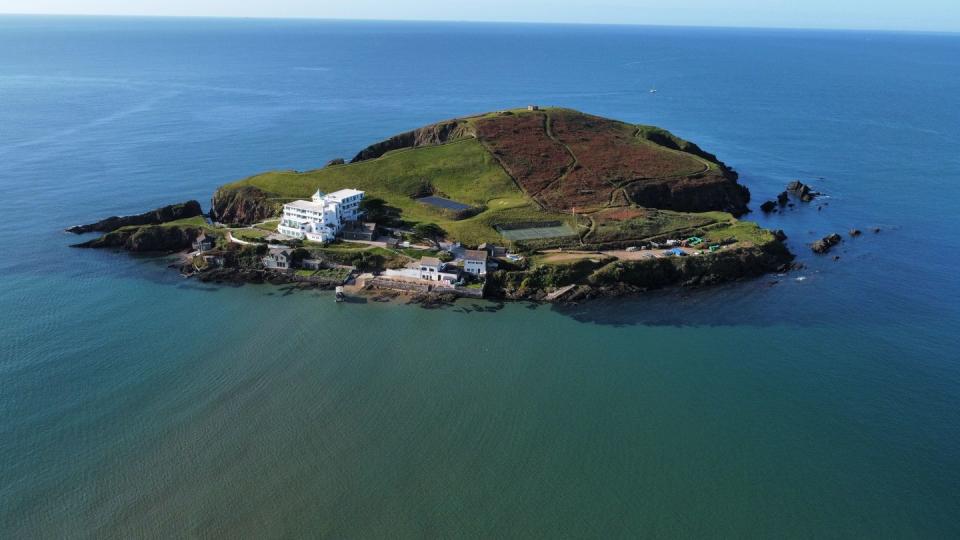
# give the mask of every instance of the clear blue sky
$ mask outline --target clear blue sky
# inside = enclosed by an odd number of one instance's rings
[[[151,15],[258,17],[295,17],[361,19],[489,21],[609,23],[667,25],[747,26],[772,27],[960,31],[960,0],[599,0],[592,2],[580,0],[276,0],[0,0],[0,13]]]

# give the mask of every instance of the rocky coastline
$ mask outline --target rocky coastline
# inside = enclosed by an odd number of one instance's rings
[[[114,216],[89,224],[68,227],[65,231],[76,234],[83,234],[93,232],[101,232],[108,233],[124,227],[148,225],[154,225],[204,215],[199,201],[191,200],[182,203],[169,205],[136,215],[124,216]]]

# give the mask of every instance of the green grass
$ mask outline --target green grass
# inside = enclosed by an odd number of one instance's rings
[[[431,257],[436,256],[438,252],[437,250],[428,250],[413,248],[399,248],[394,250],[413,259],[419,259],[424,256]]]
[[[709,244],[721,241],[728,238],[735,238],[738,242],[756,245],[761,245],[773,241],[774,237],[771,231],[762,228],[754,222],[738,221],[735,220],[728,225],[709,229],[704,236],[705,243]]]
[[[513,182],[489,153],[475,139],[463,139],[448,144],[393,151],[373,160],[301,173],[289,171],[268,172],[225,186],[230,187],[253,185],[269,193],[279,202],[309,197],[317,189],[328,192],[348,188],[365,190],[368,197],[378,197],[401,211],[401,218],[410,222],[434,222],[448,231],[453,239],[469,244],[500,241],[500,237],[493,225],[518,221],[562,219],[560,216],[540,211]],[[488,207],[484,212],[464,220],[454,221],[440,210],[414,201],[410,196],[421,184],[427,178],[439,194],[466,204]]]
[[[276,231],[267,231],[255,228],[236,228],[234,229],[230,229],[231,234],[237,239],[251,241],[264,238]]]
[[[343,268],[331,268],[327,269],[321,269],[316,271],[315,276],[333,281],[344,281],[348,277],[351,272],[349,269]]]
[[[332,281],[341,282],[347,278],[351,272],[351,270],[346,268],[325,268],[320,270],[299,269],[295,271],[296,275],[304,277],[312,277],[324,279]]]
[[[252,227],[271,233],[276,232],[276,230],[280,220],[276,219],[277,220],[271,220],[256,224]]]
[[[156,226],[167,227],[187,227],[204,229],[209,231],[213,231],[214,227],[207,223],[203,216],[195,216],[193,217],[180,219],[159,224]],[[143,227],[151,226],[153,225],[128,225],[117,229],[118,231],[139,229]]]
[[[734,218],[729,214],[721,212],[689,213],[650,209],[642,211],[645,215],[619,220],[603,219],[605,212],[598,212],[594,217],[596,224],[593,232],[585,239],[585,243],[598,244],[614,242],[639,241],[676,232],[681,232],[716,224],[730,222]],[[619,209],[611,209],[612,213]]]

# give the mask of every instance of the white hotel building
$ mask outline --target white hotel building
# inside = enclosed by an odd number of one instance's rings
[[[347,221],[356,221],[360,216],[359,205],[364,196],[364,192],[352,189],[344,189],[328,194],[324,194],[318,190],[310,200],[298,200],[284,205],[282,217],[277,230],[281,234],[295,238],[324,243],[333,240]]]

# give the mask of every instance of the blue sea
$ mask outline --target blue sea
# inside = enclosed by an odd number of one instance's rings
[[[960,234],[960,35],[934,34],[603,26],[0,16],[0,538],[203,537],[309,537],[960,538]],[[398,132],[449,117],[530,104],[570,107],[631,122],[659,125],[701,145],[738,170],[757,207],[796,178],[827,194],[817,202],[753,220],[786,231],[802,270],[701,290],[671,290],[566,308],[467,301],[439,311],[397,304],[335,304],[329,292],[295,292],[273,286],[212,286],[180,278],[165,259],[69,248],[80,239],[62,232],[66,226],[194,198],[207,205],[215,186],[269,169],[311,169]],[[865,232],[838,247],[839,260],[810,253],[810,241],[856,227]]]

